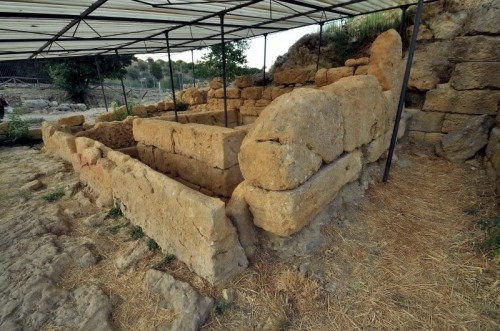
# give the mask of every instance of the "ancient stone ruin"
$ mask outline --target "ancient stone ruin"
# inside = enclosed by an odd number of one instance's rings
[[[112,120],[112,113],[102,115],[93,126],[86,125],[81,117],[66,118],[58,123],[44,123],[42,129],[45,149],[70,163],[101,207],[119,204],[125,216],[156,240],[164,251],[174,254],[193,271],[213,284],[223,282],[245,269],[256,249],[256,244],[262,231],[283,237],[289,237],[301,231],[350,183],[361,179],[371,167],[384,157],[389,145],[402,79],[402,41],[396,31],[389,30],[378,37],[371,49],[371,57],[346,61],[346,67],[324,70],[292,69],[276,74],[271,86],[255,86],[251,77],[238,77],[232,87],[228,88],[228,127],[224,127],[223,98],[220,80],[211,81],[208,92],[190,88],[180,97],[192,105],[189,111],[179,113],[178,124],[171,112],[161,113],[171,105],[165,101],[155,105],[136,106],[134,115],[123,121],[106,121],[106,115]],[[402,120],[400,133],[404,132],[405,120]]]

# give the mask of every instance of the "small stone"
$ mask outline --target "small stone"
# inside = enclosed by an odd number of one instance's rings
[[[106,216],[106,213],[98,213],[100,214],[95,214],[88,217],[83,221],[84,224],[90,227],[97,227],[103,224],[104,221]]]
[[[310,275],[311,271],[311,267],[310,266],[308,263],[303,263],[305,264],[301,264],[298,269],[300,273],[306,276]]]
[[[233,302],[235,298],[235,290],[233,289],[224,289],[223,288],[222,293],[223,298],[227,304],[229,304]]]
[[[325,284],[324,289],[326,291],[330,293],[333,293],[337,291],[337,284],[333,282],[329,282]]]
[[[43,187],[43,183],[41,181],[37,180],[33,180],[21,186],[20,190],[23,191],[27,192],[30,191],[35,191],[40,189]]]

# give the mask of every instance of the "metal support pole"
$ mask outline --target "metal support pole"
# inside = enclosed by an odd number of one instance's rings
[[[320,54],[320,50],[322,38],[322,35],[324,22],[321,22],[319,23],[320,27],[319,38],[317,52],[316,70],[317,72],[319,68]]]
[[[107,100],[104,89],[102,77],[101,77],[99,64],[96,57],[94,57],[95,62],[98,75],[98,76],[100,83],[102,92],[105,105],[106,109],[106,112],[108,112],[108,107]]]
[[[125,106],[126,106],[127,114],[130,115],[129,109],[128,106],[127,98],[126,94],[125,87],[123,80],[123,77],[120,77],[122,89],[123,94],[124,98]],[[117,48],[116,50],[115,48],[115,53],[117,58],[119,57]]]
[[[263,85],[266,86],[266,62],[267,44],[267,34],[268,33],[264,34],[264,56],[263,73]]]
[[[174,105],[175,120],[178,122],[178,117],[176,100],[174,83],[173,74],[172,64],[171,60],[170,51],[169,41],[168,32],[166,32],[165,35],[167,47],[168,60],[169,64],[169,68],[170,78],[172,93],[172,97]]]
[[[224,30],[224,13],[220,13],[222,14],[219,14],[220,19],[221,31],[221,38],[222,66],[222,71],[224,98],[224,121],[225,127],[228,127],[227,101],[227,93],[226,88],[227,90],[226,73],[226,60]]]
[[[407,61],[405,71],[403,82],[401,89],[397,112],[392,135],[388,156],[386,163],[383,179],[384,183],[387,183],[390,171],[393,156],[395,147],[397,140],[399,125],[405,102],[406,93],[413,59],[416,43],[421,17],[424,2],[423,0],[419,0],[417,7],[417,9],[410,47],[409,48]]]
[[[192,64],[192,75],[193,87],[196,87],[195,73],[195,69],[194,58],[193,50],[191,50]]]
[[[399,33],[402,39],[405,40],[406,32],[405,34],[406,26],[406,17],[408,6],[402,6],[401,8],[402,12],[401,15],[401,19],[399,27]]]

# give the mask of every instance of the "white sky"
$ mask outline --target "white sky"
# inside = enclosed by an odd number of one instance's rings
[[[318,24],[304,27],[267,35],[266,62],[266,71],[273,64],[278,56],[285,54],[294,43],[304,35],[320,31]],[[264,36],[249,39],[251,47],[246,51],[248,66],[258,68],[262,68],[263,64],[264,50]],[[182,60],[190,64],[191,60],[191,51],[181,53],[171,54],[171,61]],[[160,53],[156,54],[141,54],[136,56],[139,58],[145,60],[150,57],[156,60],[158,58],[168,62],[167,53]],[[206,50],[194,50],[194,61],[196,62],[201,59]]]

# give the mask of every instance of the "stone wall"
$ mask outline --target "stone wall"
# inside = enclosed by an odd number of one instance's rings
[[[95,140],[85,137],[76,138],[70,134],[59,131],[57,126],[44,122],[42,129],[43,137],[46,150],[59,156],[71,163],[81,179],[97,197],[97,203],[102,206],[108,206],[118,202],[126,217],[135,224],[141,226],[148,235],[156,240],[165,252],[174,254],[192,270],[202,277],[212,283],[224,282],[243,270],[248,264],[244,251],[239,242],[235,229],[225,214],[225,204],[220,199],[209,197],[186,186],[154,170],[129,156],[114,150]],[[229,159],[214,157],[214,162],[229,167]],[[160,123],[169,123],[162,121],[156,121]]]
[[[243,179],[239,168],[238,157],[241,143],[245,135],[244,131],[221,127],[196,124],[182,124],[174,122],[151,119],[135,119],[133,125],[134,138],[138,143],[138,154],[141,161],[153,168],[172,177],[185,181],[187,185],[206,194],[226,197],[230,197],[234,189]]]

